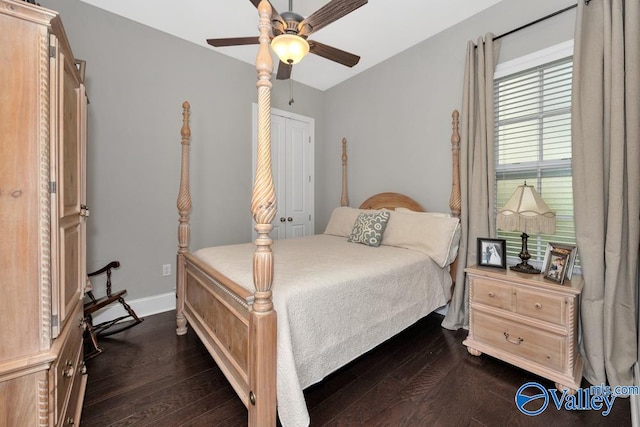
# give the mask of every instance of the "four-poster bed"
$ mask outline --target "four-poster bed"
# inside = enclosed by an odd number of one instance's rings
[[[276,425],[276,409],[283,425],[306,425],[309,421],[302,390],[448,302],[455,270],[450,272],[449,265],[455,256],[454,233],[445,248],[450,252],[436,262],[422,251],[406,246],[383,245],[375,247],[349,242],[344,234],[329,233],[273,243],[269,236],[276,209],[276,197],[271,175],[270,118],[270,82],[273,66],[269,50],[271,6],[266,0],[259,4],[260,47],[256,62],[258,74],[258,154],[251,208],[258,234],[255,245],[248,244],[189,251],[189,218],[191,207],[189,188],[190,104],[183,104],[181,181],[178,202],[179,220],[177,266],[177,335],[185,334],[189,322],[248,409],[249,425]],[[396,193],[381,193],[363,202],[361,209],[404,208],[414,211],[424,211],[417,201]],[[460,199],[457,164],[459,145],[456,110],[453,116],[453,181],[450,205],[454,215],[459,215]],[[417,221],[440,221],[457,224],[457,220],[414,213],[396,213],[397,219],[406,214],[410,223]],[[347,205],[346,182],[346,141],[343,139],[343,190],[341,205]],[[358,215],[360,211],[353,212],[347,208],[347,215]],[[346,213],[334,211],[336,217]],[[336,225],[333,214],[330,223]],[[253,257],[253,270],[249,268]]]

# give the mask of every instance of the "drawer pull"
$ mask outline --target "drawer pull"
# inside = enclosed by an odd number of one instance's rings
[[[69,378],[73,377],[74,373],[75,373],[75,369],[72,362],[68,361],[67,361],[65,366],[67,367],[63,370],[63,375],[65,378]]]
[[[536,302],[534,305],[535,308],[537,309],[541,309],[542,307],[542,305],[541,304]]]
[[[72,418],[70,416],[67,420],[67,424],[70,426],[74,426],[75,424],[75,420]]]
[[[488,296],[492,298],[496,296],[495,295],[494,292],[490,292],[489,291]]]
[[[504,332],[505,340],[515,345],[520,345],[524,340],[523,338],[519,337],[518,336],[517,341],[510,340],[509,338],[510,334],[508,332]]]

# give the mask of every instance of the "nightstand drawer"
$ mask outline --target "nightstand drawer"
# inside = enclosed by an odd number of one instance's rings
[[[512,287],[498,282],[479,277],[475,277],[470,280],[473,280],[473,291],[472,302],[476,302],[498,308],[508,310],[512,310]]]
[[[472,324],[474,340],[484,343],[509,354],[518,356],[558,371],[563,370],[563,352],[564,338],[508,320],[486,314],[479,310],[475,310]]]
[[[565,300],[562,296],[545,295],[537,292],[533,292],[521,289],[518,289],[516,299],[516,312],[523,315],[533,318],[561,325],[565,325]]]

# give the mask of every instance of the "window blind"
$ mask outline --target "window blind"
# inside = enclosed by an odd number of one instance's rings
[[[550,208],[556,211],[557,219],[556,234],[530,236],[527,246],[533,261],[542,262],[548,242],[575,244],[575,231],[573,217],[572,177],[571,168],[571,103],[572,57],[567,57],[498,78],[494,81],[495,135],[495,175],[496,210],[504,205],[515,189],[524,182],[535,187]],[[507,239],[507,256],[517,257],[521,247],[521,233],[498,230],[498,236]]]

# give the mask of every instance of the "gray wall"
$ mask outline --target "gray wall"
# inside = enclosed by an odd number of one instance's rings
[[[345,82],[326,91],[326,138],[331,144],[323,154],[327,156],[318,160],[325,166],[327,176],[322,189],[316,193],[317,223],[326,223],[333,207],[340,201],[340,141],[343,136],[348,139],[349,169],[349,189],[351,205],[356,206],[373,193],[388,191],[402,192],[416,198],[427,210],[448,212],[451,183],[451,160],[450,143],[452,110],[461,108],[463,78],[467,41],[474,40],[488,32],[501,34],[575,3],[575,0],[541,0],[533,2],[524,2],[520,0],[504,0],[496,5],[362,73]],[[574,9],[502,39],[500,61],[509,60],[573,38],[575,15]]]
[[[179,175],[180,112],[183,99],[192,104],[192,248],[249,241],[251,174],[251,103],[257,101],[254,67],[74,0],[41,0],[42,5],[60,12],[75,55],[87,61],[87,86],[91,103],[89,107],[88,200],[92,210],[88,231],[88,269],[96,268],[115,258],[124,264],[115,277],[116,287],[126,287],[133,299],[172,291],[176,277],[161,278],[161,264],[171,263],[175,271],[177,215],[175,207]],[[276,81],[272,98],[274,107],[315,118],[316,142],[316,232],[321,232],[340,197],[340,140],[346,136],[349,142],[349,184],[351,205],[357,205],[371,194],[384,191],[401,191],[419,200],[428,210],[447,211],[451,180],[450,149],[450,113],[461,105],[464,62],[467,41],[491,31],[497,35],[574,3],[574,0],[539,0],[535,2],[507,0],[324,92],[295,84],[295,104],[288,106],[288,85]],[[500,61],[505,61],[572,38],[576,12],[571,11],[503,39]]]
[[[181,105],[184,100],[190,100],[192,113],[191,184],[193,203],[191,248],[251,241],[250,197],[251,193],[251,119],[252,103],[257,102],[255,67],[107,12],[76,0],[40,0],[42,5],[60,13],[75,56],[86,61],[86,82],[90,103],[88,111],[88,205],[92,208],[88,225],[88,270],[92,271],[115,259],[121,260],[122,266],[114,275],[114,288],[128,288],[130,299],[171,292],[175,286],[175,260],[177,245],[177,221],[176,200],[179,186]],[[323,93],[303,85],[295,85],[295,104],[288,106],[289,85],[274,81],[273,107],[316,118],[316,146],[323,146]],[[162,277],[162,264],[172,264],[172,277]]]

